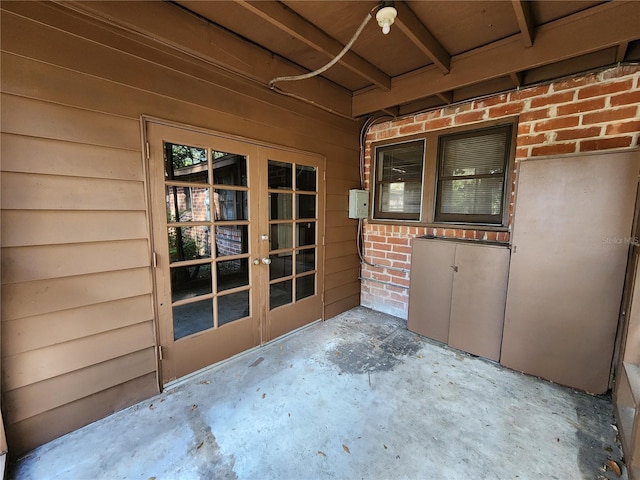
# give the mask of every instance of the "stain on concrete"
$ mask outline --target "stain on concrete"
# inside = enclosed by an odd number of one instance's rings
[[[613,460],[621,467],[623,466],[622,453],[617,437],[617,430],[613,427],[615,420],[610,396],[593,396],[579,392],[575,392],[574,397],[576,416],[576,436],[579,446],[577,456],[577,463],[584,478],[592,478],[593,472],[599,472],[598,478],[611,480],[620,478],[616,473],[606,466],[607,460]],[[611,429],[605,429],[601,427],[603,418],[610,418]]]
[[[328,359],[340,369],[341,373],[360,374],[391,370],[397,365],[403,362],[407,356],[414,355],[423,347],[423,343],[413,334],[403,329],[396,328],[390,332],[386,329],[371,330],[368,335],[362,337],[356,341],[340,343],[327,352]]]
[[[220,449],[215,437],[212,432],[211,428],[204,419],[199,409],[195,405],[190,407],[192,411],[188,418],[188,424],[193,433],[195,440],[192,452],[192,458],[197,464],[198,477],[203,479],[236,480],[239,478],[234,471],[235,459],[233,455],[227,457],[221,453]]]

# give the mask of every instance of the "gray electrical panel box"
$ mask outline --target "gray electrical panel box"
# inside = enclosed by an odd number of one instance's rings
[[[353,218],[362,219],[368,217],[369,209],[369,192],[366,190],[351,189],[349,192],[349,218]]]

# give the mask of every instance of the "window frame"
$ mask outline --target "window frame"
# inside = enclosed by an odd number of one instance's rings
[[[502,225],[504,221],[504,217],[505,211],[504,206],[507,201],[507,183],[512,137],[512,131],[513,125],[509,124],[505,125],[499,125],[470,130],[454,133],[439,135],[438,140],[438,153],[436,173],[436,180],[434,206],[434,221],[438,223],[448,223],[471,225]],[[501,213],[497,215],[467,214],[456,214],[444,213],[438,212],[441,206],[442,194],[442,183],[443,179],[453,179],[458,177],[452,176],[444,177],[442,174],[445,160],[444,153],[445,142],[449,139],[461,139],[477,137],[487,133],[502,131],[505,133],[506,141],[503,163],[503,182],[501,195],[502,197]],[[493,176],[486,174],[476,175],[465,176],[465,179],[472,178],[490,178]],[[499,217],[499,221],[492,221],[497,217]]]
[[[511,116],[498,119],[425,132],[409,136],[389,138],[381,141],[371,143],[369,151],[371,156],[369,186],[372,198],[368,221],[373,224],[410,225],[440,228],[454,228],[477,229],[492,231],[507,231],[510,218],[510,198],[513,187],[516,145],[518,126],[518,116]],[[440,137],[486,130],[498,127],[509,127],[511,131],[508,140],[506,168],[504,178],[504,192],[501,219],[500,223],[486,223],[455,220],[446,221],[442,220],[436,221],[436,196],[438,192],[439,154]],[[377,149],[408,143],[417,140],[423,140],[425,145],[423,160],[422,193],[420,215],[418,219],[408,219],[389,216],[380,217],[377,208],[380,192],[378,188],[378,160]]]
[[[390,144],[377,146],[374,150],[375,160],[375,183],[374,190],[373,215],[376,219],[414,221],[419,221],[422,215],[424,187],[426,148],[426,140],[422,138],[417,138]],[[386,183],[391,183],[393,182],[384,181],[378,178],[380,176],[379,169],[383,166],[378,164],[378,154],[410,143],[422,143],[421,178],[419,182],[403,182],[406,183],[420,183],[420,208],[418,213],[390,212],[382,212],[379,207],[380,203],[377,192],[381,192],[381,186]],[[384,215],[384,217],[377,216]]]

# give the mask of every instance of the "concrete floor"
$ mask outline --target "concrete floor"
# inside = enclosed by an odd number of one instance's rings
[[[502,368],[496,364],[455,351],[407,331],[404,321],[360,307],[323,323],[318,323],[270,344],[231,359],[173,386],[162,394],[46,444],[20,459],[11,475],[17,479],[335,479],[626,479],[613,418],[611,400],[607,397],[594,397]],[[622,478],[605,466],[609,458],[623,466]]]

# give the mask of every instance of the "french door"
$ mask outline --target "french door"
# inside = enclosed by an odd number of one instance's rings
[[[147,121],[146,132],[149,154],[148,168],[154,256],[155,294],[162,381],[165,383],[270,340],[322,317],[323,240],[324,224],[323,158],[317,156],[262,146],[250,142]]]

